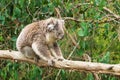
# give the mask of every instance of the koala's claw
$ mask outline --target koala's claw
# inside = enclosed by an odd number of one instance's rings
[[[58,61],[63,61],[63,59],[58,59]]]
[[[57,59],[59,61],[61,61],[66,60],[62,57]]]
[[[39,62],[40,59],[39,56],[36,55],[34,58],[35,63],[36,62]]]
[[[55,63],[55,61],[53,60],[48,60],[48,64],[49,66],[53,66]]]

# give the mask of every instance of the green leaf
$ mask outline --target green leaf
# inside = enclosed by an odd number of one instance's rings
[[[83,29],[80,29],[78,32],[79,37],[80,36],[84,36],[84,32]]]
[[[90,74],[92,73],[88,74],[88,80],[94,80],[94,78],[92,74]]]
[[[105,0],[101,0],[99,6],[100,6],[99,10],[101,8],[102,9],[105,5],[106,7],[106,1]]]
[[[21,11],[18,7],[15,7],[14,10],[14,16],[16,17],[20,17]]]
[[[84,50],[82,49],[79,50],[79,54],[81,57],[84,53]]]
[[[5,17],[1,15],[0,18],[0,20],[5,20]]]
[[[15,80],[18,80],[18,73],[19,72],[15,71],[14,76]]]
[[[107,52],[102,58],[101,60],[100,58],[100,62],[105,63],[109,63],[110,59],[110,52]]]
[[[0,41],[4,41],[3,37],[1,35],[0,37]]]
[[[105,34],[107,35],[109,31],[109,24],[107,22],[104,26],[105,30]]]
[[[100,7],[99,9],[105,6],[106,5],[106,1],[104,0],[95,0],[94,4],[97,6],[101,6]]]
[[[83,22],[79,25],[81,25],[81,27],[78,32],[78,35],[81,36],[87,36],[88,34],[88,24],[84,22]]]
[[[8,10],[5,10],[4,16],[7,18],[8,16],[9,18]]]
[[[99,5],[100,0],[96,0],[94,1],[95,5]]]
[[[65,70],[61,70],[61,72],[62,80],[68,80],[66,78],[66,74]]]
[[[84,30],[84,35],[87,36],[88,32],[88,24],[84,22],[82,22],[81,25]]]
[[[107,29],[109,29],[109,25],[110,27],[109,23],[105,23],[104,27]]]
[[[24,1],[26,0],[19,0],[19,3],[21,7],[22,9],[24,5]]]
[[[17,40],[17,37],[11,37],[13,38],[10,40],[15,41]]]

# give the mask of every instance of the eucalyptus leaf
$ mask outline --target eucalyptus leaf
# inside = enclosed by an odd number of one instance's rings
[[[110,59],[110,52],[106,52],[106,53],[100,60],[100,62],[105,63],[109,63]]]
[[[0,41],[4,41],[4,39],[1,35],[0,37]]]
[[[5,20],[5,17],[2,15],[0,15],[0,20]]]
[[[84,32],[83,29],[80,29],[78,32],[79,37],[80,36],[84,36]]]
[[[20,17],[21,13],[21,10],[17,7],[15,7],[14,10],[14,17]]]

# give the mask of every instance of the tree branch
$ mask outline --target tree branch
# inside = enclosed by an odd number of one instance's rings
[[[78,71],[87,71],[99,73],[106,73],[110,74],[119,75],[120,77],[120,65],[115,64],[111,64],[97,63],[90,62],[76,61],[69,60],[59,61],[55,60],[54,63],[54,65],[50,67],[52,67],[62,69],[70,69]],[[40,59],[38,63],[37,63],[33,60],[25,58],[23,54],[17,51],[2,50],[0,50],[0,58],[3,59],[10,59],[20,61],[26,62],[30,63],[35,64],[40,67],[42,66],[43,67],[49,66],[47,64],[47,62],[41,60]]]
[[[115,14],[116,13],[114,13],[109,9],[107,7],[103,7],[103,9],[111,14],[117,19],[119,20],[120,18],[120,16]]]

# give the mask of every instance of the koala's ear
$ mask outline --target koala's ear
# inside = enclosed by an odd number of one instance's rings
[[[47,27],[47,31],[52,31],[54,29],[54,25],[52,24],[48,24]]]
[[[65,23],[64,20],[62,20],[60,21],[64,24]]]

